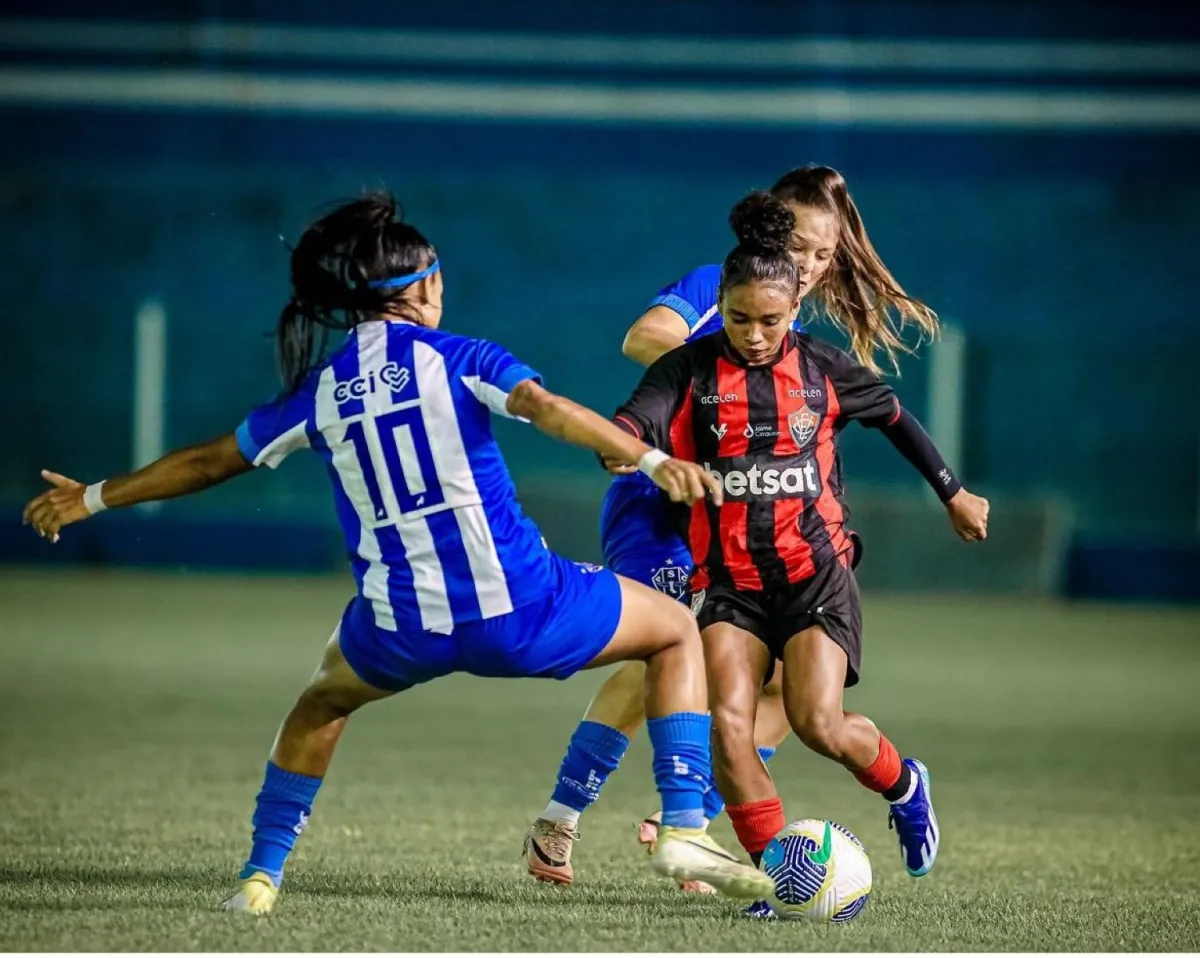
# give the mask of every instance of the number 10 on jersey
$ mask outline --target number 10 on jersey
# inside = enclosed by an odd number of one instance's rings
[[[419,403],[415,403],[377,416],[368,416],[348,423],[343,440],[352,443],[377,524],[390,524],[409,513],[439,505],[444,501]]]

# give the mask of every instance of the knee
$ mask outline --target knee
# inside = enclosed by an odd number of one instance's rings
[[[842,749],[841,743],[843,719],[842,712],[825,709],[811,709],[790,716],[793,729],[799,738],[812,750],[822,755],[836,759],[840,757]]]

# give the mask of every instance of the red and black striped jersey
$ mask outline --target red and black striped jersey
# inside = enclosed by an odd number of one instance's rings
[[[740,589],[761,590],[807,579],[822,564],[836,560],[848,564],[852,545],[845,524],[847,519],[837,435],[851,419],[874,428],[895,423],[901,410],[892,388],[841,350],[791,330],[778,357],[769,365],[751,366],[732,348],[724,332],[692,340],[659,359],[649,368],[631,398],[619,410],[614,420],[673,456],[700,463],[724,484],[724,504],[717,508],[708,498],[692,506],[687,522],[687,538],[696,565],[691,584],[697,589],[721,582]]]

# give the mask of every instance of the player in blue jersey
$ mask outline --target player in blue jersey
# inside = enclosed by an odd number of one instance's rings
[[[547,549],[535,525],[523,515],[490,426],[490,413],[527,420],[553,437],[634,462],[674,501],[691,503],[708,493],[720,502],[721,488],[698,467],[652,449],[591,411],[544,389],[537,374],[496,344],[440,332],[442,280],[435,249],[413,226],[398,221],[393,199],[376,193],[338,208],[306,230],[291,256],[292,298],[281,313],[277,335],[285,388],[276,399],[251,412],[233,434],[172,452],[141,470],[87,486],[53,473],[42,473],[54,487],[28,504],[23,517],[41,535],[57,542],[61,528],[109,508],[191,494],[263,465],[273,468],[292,452],[309,447],[325,461],[357,586],[315,674],[277,733],[253,819],[253,844],[236,890],[223,904],[231,910],[267,915],[276,901],[287,857],[304,827],[348,716],[363,705],[455,671],[494,677],[567,677],[582,669],[635,659],[646,663],[646,710],[666,828],[652,867],[674,879],[706,880],[734,897],[760,897],[772,882],[722,849],[704,831],[703,793],[711,776],[705,673],[699,633],[687,609],[648,588],[598,567],[566,561]],[[345,342],[326,358],[324,343],[330,329],[348,332]]]
[[[932,310],[906,293],[875,251],[842,175],[829,167],[809,166],[792,170],[780,178],[771,190],[796,217],[788,249],[798,268],[800,298],[813,318],[825,317],[849,337],[852,352],[868,368],[877,371],[874,355],[879,348],[891,359],[904,347],[903,328],[914,325],[925,339],[937,333],[937,319]],[[531,872],[536,870],[538,836],[544,835],[567,866],[558,871],[569,883],[569,845],[560,838],[565,830],[575,834],[580,814],[596,799],[607,776],[618,766],[632,735],[643,722],[641,703],[644,669],[633,662],[616,671],[599,690],[569,743],[552,797],[531,830],[534,840],[527,843]],[[692,560],[668,501],[633,469],[613,480],[601,510],[601,535],[605,561],[612,569],[685,602]],[[645,367],[688,340],[720,331],[723,321],[717,306],[721,264],[700,266],[660,292],[630,329],[623,344],[623,353]],[[754,730],[760,756],[767,761],[790,731],[779,690],[780,669],[760,695]],[[658,812],[640,824],[639,839],[653,849],[658,836]],[[725,807],[719,792],[713,787],[706,794],[706,817],[712,821]],[[701,883],[684,883],[685,890],[712,891]]]

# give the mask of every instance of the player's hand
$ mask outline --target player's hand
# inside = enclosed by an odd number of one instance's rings
[[[654,482],[667,493],[672,501],[685,503],[690,505],[710,494],[714,503],[719,506],[723,500],[723,487],[718,480],[698,464],[674,458],[669,458],[660,464],[654,471],[651,477]]]
[[[606,456],[601,456],[601,461],[603,466],[610,474],[617,475],[628,475],[637,471],[637,464],[626,462]]]
[[[28,503],[22,514],[23,524],[31,525],[40,537],[47,538],[53,543],[58,541],[60,529],[64,526],[89,518],[91,514],[84,504],[85,485],[62,475],[44,469],[40,475],[54,487]]]
[[[958,535],[966,542],[986,540],[989,509],[988,499],[972,494],[964,488],[959,490],[946,504],[952,526]]]

